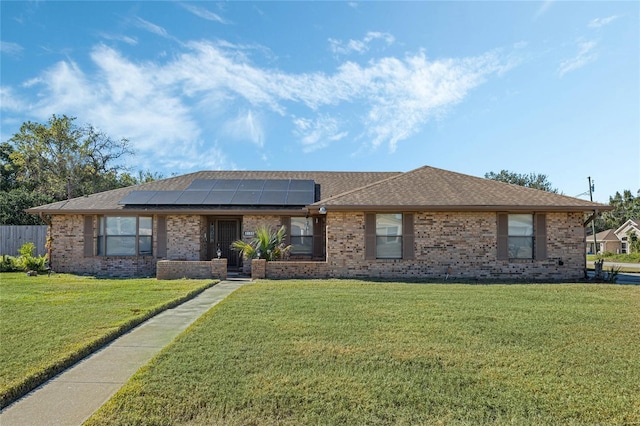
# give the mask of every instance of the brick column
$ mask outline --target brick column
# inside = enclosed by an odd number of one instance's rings
[[[266,259],[253,259],[251,263],[251,279],[262,279],[266,277]]]
[[[218,279],[223,280],[227,280],[227,259],[223,258],[219,259],[216,258],[211,260],[211,271],[212,277]]]

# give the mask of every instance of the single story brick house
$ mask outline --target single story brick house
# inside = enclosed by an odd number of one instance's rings
[[[408,172],[220,171],[203,171],[35,207],[27,210],[48,220],[51,243],[51,265],[54,271],[116,276],[200,277],[211,276],[226,277],[227,268],[270,278],[309,277],[405,278],[410,279],[451,277],[477,279],[574,280],[583,278],[586,266],[585,226],[601,211],[610,210],[609,206],[574,198],[425,166]],[[274,262],[246,261],[230,250],[230,244],[237,239],[251,240],[260,224],[276,228],[285,225],[292,249],[288,259]]]

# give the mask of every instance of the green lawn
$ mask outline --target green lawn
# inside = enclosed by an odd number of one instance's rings
[[[596,260],[603,259],[607,262],[632,263],[640,263],[640,253],[618,254],[607,253],[602,255],[587,255],[587,261],[592,262]]]
[[[117,424],[146,424],[150,425],[205,424],[245,425],[356,424],[638,424],[640,415],[640,286],[554,284],[550,285],[491,285],[385,284],[334,280],[330,281],[264,281],[241,288],[206,314],[134,377],[88,421],[88,425]]]
[[[189,280],[159,281],[155,279],[113,280],[59,274],[28,277],[23,273],[1,273],[0,281],[0,407],[4,405],[115,337],[153,315],[213,284],[212,280]]]

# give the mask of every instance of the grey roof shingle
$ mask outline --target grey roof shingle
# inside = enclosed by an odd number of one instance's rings
[[[130,187],[113,190],[37,207],[27,210],[33,213],[57,214],[74,213],[100,213],[126,211],[133,213],[140,211],[167,211],[166,207],[144,208],[119,205],[119,201],[135,190],[184,190],[196,179],[290,179],[313,180],[321,187],[320,201],[309,208],[316,211],[322,206],[334,210],[383,210],[387,209],[468,211],[489,210],[579,211],[610,210],[609,206],[579,199],[425,166],[408,172],[337,172],[285,171],[203,171],[170,178]],[[202,207],[172,206],[171,211],[188,213],[204,211]]]

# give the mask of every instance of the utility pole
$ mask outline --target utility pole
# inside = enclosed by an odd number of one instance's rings
[[[594,242],[594,254],[598,254],[598,247],[596,238],[595,221],[595,215],[594,218],[591,223],[592,225],[592,230]],[[590,175],[588,178],[589,189],[590,201],[593,202],[593,200],[592,193],[595,192],[594,183],[595,182],[592,182]]]

